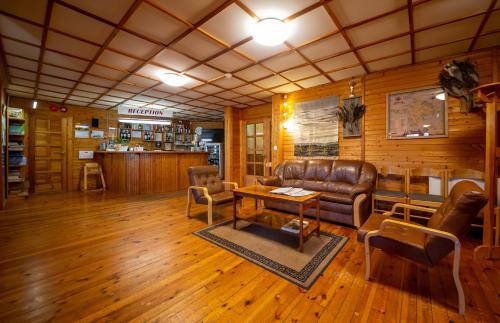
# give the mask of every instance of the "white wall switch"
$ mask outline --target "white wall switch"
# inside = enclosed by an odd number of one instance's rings
[[[276,146],[273,146],[273,150],[276,151],[278,150],[278,146],[274,145]]]

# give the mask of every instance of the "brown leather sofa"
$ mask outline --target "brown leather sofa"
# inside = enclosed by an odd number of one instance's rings
[[[323,193],[320,199],[320,217],[323,219],[359,227],[363,224],[370,214],[371,193],[374,188],[377,174],[376,168],[370,163],[354,160],[292,160],[283,162],[276,167],[273,176],[261,178],[259,182],[264,185],[287,187],[298,187]],[[265,207],[298,214],[298,207],[288,204],[284,204],[274,201],[266,201]],[[308,216],[315,216],[315,210],[311,209],[304,212]]]

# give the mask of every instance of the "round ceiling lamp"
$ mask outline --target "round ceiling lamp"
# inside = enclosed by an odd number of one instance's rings
[[[254,28],[253,32],[253,36],[256,41],[261,44],[267,46],[275,46],[280,44],[284,42],[288,37],[290,33],[290,29],[288,25],[283,21],[279,19],[275,18],[265,18],[257,22]]]
[[[168,85],[176,87],[178,87],[182,86],[186,84],[188,80],[187,79],[184,75],[176,73],[163,73],[158,76],[161,80],[161,81]]]

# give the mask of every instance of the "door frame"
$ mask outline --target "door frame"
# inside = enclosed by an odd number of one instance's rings
[[[73,116],[60,116],[61,128],[61,148],[62,152],[61,179],[61,192],[67,192],[72,190],[72,153],[73,145],[72,134]],[[45,115],[50,118],[51,114],[48,112],[36,113],[39,111],[33,111],[30,116],[29,121],[29,131],[28,166],[29,182],[30,180],[29,191],[30,194],[35,193],[35,176],[36,178],[35,169],[35,123],[37,117],[44,117]],[[51,192],[55,194],[60,192]]]
[[[240,120],[240,175],[240,185],[246,185],[246,171],[247,151],[246,147],[247,139],[246,125],[250,123],[264,123],[264,172],[263,176],[270,176],[269,167],[265,166],[270,162],[272,158],[271,145],[271,118],[256,118],[252,119]]]

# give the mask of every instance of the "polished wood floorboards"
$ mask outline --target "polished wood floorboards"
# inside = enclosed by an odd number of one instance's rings
[[[464,244],[461,276],[466,295],[466,315],[462,317],[456,313],[457,298],[452,279],[450,258],[431,270],[376,251],[373,255],[373,278],[369,283],[364,280],[363,246],[356,241],[355,230],[327,223],[321,227],[325,230],[347,236],[351,239],[310,290],[306,291],[241,258],[190,234],[205,226],[202,207],[196,205],[192,213],[200,213],[199,218],[187,219],[184,215],[186,200],[185,195],[128,197],[106,193],[68,193],[55,195],[41,195],[10,203],[8,209],[0,212],[0,322],[83,321],[236,322],[265,322],[274,321],[297,322],[493,322],[500,320],[500,276],[498,263],[472,261],[473,243],[469,241]],[[221,210],[221,217],[230,217],[229,207]]]

